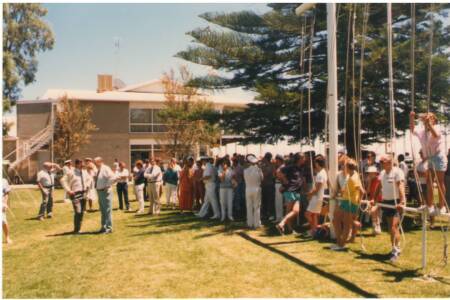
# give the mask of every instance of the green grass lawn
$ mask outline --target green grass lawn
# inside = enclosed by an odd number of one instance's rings
[[[10,245],[3,245],[3,298],[59,298],[74,297],[78,298],[187,297],[448,297],[450,293],[450,267],[442,268],[443,237],[439,230],[429,231],[428,254],[429,268],[426,272],[435,272],[439,277],[437,282],[422,282],[413,279],[423,274],[420,269],[420,230],[406,232],[406,246],[398,263],[394,265],[384,260],[384,254],[390,251],[388,234],[384,234],[375,238],[365,232],[364,244],[367,252],[361,250],[360,241],[351,245],[348,252],[335,253],[325,249],[330,243],[307,240],[294,236],[278,236],[271,227],[255,231],[247,231],[240,222],[224,225],[217,222],[196,219],[192,214],[180,214],[176,211],[166,210],[158,217],[141,216],[116,210],[113,214],[114,233],[109,235],[94,234],[99,228],[99,212],[86,214],[82,229],[86,234],[76,236],[68,234],[72,229],[72,208],[70,203],[56,203],[54,207],[54,218],[42,222],[34,220],[39,207],[39,194],[35,191],[17,190],[12,192],[10,200],[12,213],[8,215],[14,243]],[[62,190],[56,192],[56,199],[62,199]],[[132,201],[132,207],[137,209],[137,203]],[[119,206],[115,197],[114,207]]]

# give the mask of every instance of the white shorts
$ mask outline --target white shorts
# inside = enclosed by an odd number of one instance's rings
[[[307,211],[312,212],[310,213],[315,213],[320,214],[322,207],[323,199],[319,199],[318,197],[312,197],[308,204]]]
[[[7,219],[6,212],[2,212],[2,223],[7,224],[8,224]]]

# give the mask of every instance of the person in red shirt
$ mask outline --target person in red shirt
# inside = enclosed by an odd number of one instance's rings
[[[373,233],[375,235],[381,234],[381,225],[380,227],[381,220],[381,216],[379,207],[375,203],[382,201],[382,196],[380,192],[375,200],[374,197],[377,189],[381,183],[378,174],[378,169],[374,166],[370,166],[367,168],[368,184],[368,188],[369,186],[368,193],[369,199],[373,199],[376,201],[372,207],[370,212],[372,221]]]

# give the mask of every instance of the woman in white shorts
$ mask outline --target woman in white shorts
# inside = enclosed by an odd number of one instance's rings
[[[321,212],[322,208],[324,192],[327,186],[328,177],[325,168],[325,158],[321,155],[317,155],[314,159],[314,167],[316,174],[314,178],[314,186],[307,195],[309,202],[306,213],[305,215],[307,219],[311,229],[307,232],[310,236],[314,236],[318,226],[319,216]]]
[[[428,163],[427,190],[427,195],[426,199],[428,212],[431,216],[447,212],[445,197],[446,192],[445,179],[445,174],[447,167],[447,159],[445,151],[445,144],[443,135],[437,124],[437,117],[432,113],[421,114],[419,118],[423,124],[423,128],[415,128],[415,112],[410,112],[410,130],[419,140],[422,146],[421,150]],[[438,209],[435,209],[434,205],[433,186],[434,181],[436,181],[438,187],[439,203]]]

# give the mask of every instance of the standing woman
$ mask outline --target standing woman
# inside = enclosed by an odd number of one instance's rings
[[[146,180],[144,176],[145,171],[144,166],[142,160],[138,160],[135,164],[134,175],[134,183],[136,199],[137,199],[139,204],[139,208],[137,212],[139,214],[143,214],[144,212],[144,192]]]
[[[92,158],[87,157],[89,158],[85,158],[85,163],[87,172],[91,178],[91,185],[89,188],[86,196],[88,205],[89,207],[88,212],[92,212],[93,210],[93,202],[98,200],[97,199],[97,193],[95,187],[95,182],[94,177],[96,176],[97,172],[97,168],[93,162]]]
[[[192,210],[193,205],[194,191],[194,173],[193,168],[194,160],[192,157],[188,157],[183,166],[183,168],[180,173],[178,197],[179,201],[179,206],[181,213],[184,210]]]
[[[225,221],[226,215],[230,221],[234,221],[233,215],[233,181],[235,186],[237,182],[233,180],[233,172],[231,168],[231,164],[229,159],[222,159],[221,170],[218,174],[219,179],[220,183],[220,190],[219,194],[221,209],[221,222]]]
[[[175,164],[174,164],[173,160],[170,160],[167,170],[163,173],[163,183],[166,200],[166,205],[167,207],[172,206],[172,209],[174,209],[176,205],[176,197],[178,185],[178,173],[174,168]]]
[[[203,174],[203,163],[201,159],[198,159],[196,163],[196,167],[194,173],[194,207],[198,209],[199,208],[200,208],[203,203],[204,198],[205,194],[205,188],[204,184],[202,180]]]
[[[428,163],[427,190],[427,195],[426,199],[428,211],[431,216],[447,212],[445,200],[446,189],[444,181],[444,178],[447,167],[447,158],[445,154],[444,143],[444,138],[437,124],[437,117],[432,113],[427,113],[420,116],[420,120],[422,121],[424,128],[415,128],[415,112],[410,112],[410,130],[419,140],[421,144],[424,157],[427,159]],[[435,209],[433,195],[433,184],[435,180],[437,181],[439,200],[439,205],[438,209]]]

